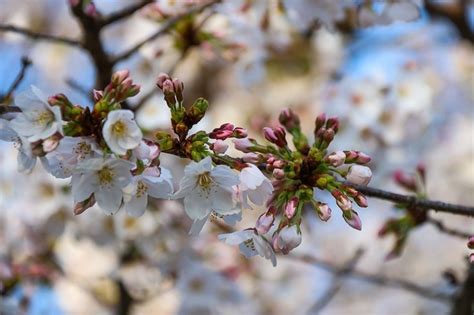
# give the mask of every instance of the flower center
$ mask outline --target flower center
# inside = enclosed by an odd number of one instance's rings
[[[110,168],[108,167],[103,167],[98,173],[99,181],[101,185],[106,185],[111,184],[113,180],[114,174]]]
[[[74,148],[74,153],[78,155],[78,159],[81,160],[85,159],[86,156],[91,153],[92,149],[91,145],[86,143],[87,142],[79,142]]]
[[[142,181],[138,181],[137,186],[136,197],[139,198],[143,196],[147,191],[148,190],[148,186],[143,183]]]
[[[252,239],[247,239],[249,240],[244,241],[244,245],[253,251],[257,250],[255,249],[255,245]]]
[[[117,121],[114,125],[113,123],[112,130],[113,134],[120,137],[121,136],[122,136],[127,133],[127,128],[126,124],[122,121]]]
[[[43,111],[37,118],[36,122],[41,125],[45,125],[54,120],[54,116],[52,112],[48,111]]]
[[[212,181],[212,179],[210,175],[210,172],[206,172],[199,175],[198,176],[197,182],[199,186],[205,189],[209,189],[211,185]]]

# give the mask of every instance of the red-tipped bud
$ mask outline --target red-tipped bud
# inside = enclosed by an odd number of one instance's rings
[[[334,152],[327,156],[327,160],[329,164],[335,167],[337,167],[343,164],[344,164],[346,156],[344,152],[342,151],[336,151],[338,152]]]
[[[468,248],[473,249],[474,249],[474,236],[470,236],[472,237],[469,237],[468,242]]]
[[[243,161],[249,163],[255,164],[260,162],[260,160],[261,160],[259,155],[255,153],[251,152],[249,153],[245,153],[242,158]]]
[[[117,86],[123,83],[129,76],[130,75],[129,70],[125,69],[117,71],[114,73],[112,75],[111,81],[114,86]]]
[[[334,130],[335,133],[337,133],[339,128],[339,119],[336,117],[331,117],[327,119],[326,126],[327,129],[331,129]]]
[[[279,119],[280,124],[282,125],[289,130],[296,128],[298,128],[300,124],[300,121],[298,117],[291,109],[287,108],[285,108],[280,112]]]
[[[283,128],[279,127],[275,128],[265,127],[263,129],[265,138],[270,142],[275,144],[279,147],[285,147],[287,144],[286,137],[286,133]]]
[[[354,201],[356,202],[358,206],[365,208],[368,207],[368,203],[367,199],[363,194],[359,193],[358,195],[354,197]]]
[[[401,186],[408,190],[415,191],[417,190],[416,180],[413,176],[409,176],[404,172],[401,170],[397,170],[393,172],[393,178],[396,183]]]
[[[331,191],[331,193],[336,200],[336,202],[339,208],[344,211],[348,211],[352,210],[352,203],[348,197],[339,190],[337,189],[335,189]]]
[[[368,155],[362,152],[357,152],[358,154],[357,159],[356,157],[355,163],[362,164],[366,164],[370,162],[371,161],[371,157]]]
[[[421,178],[423,182],[426,180],[426,167],[424,163],[420,162],[417,166],[416,169]]]
[[[273,172],[272,173],[274,178],[278,180],[283,179],[285,176],[285,172],[281,169],[273,169]]]
[[[93,92],[93,97],[95,102],[96,102],[100,101],[103,97],[104,96],[104,92],[99,90],[94,89]]]
[[[335,135],[335,131],[332,129],[326,129],[324,133],[323,134],[323,140],[327,143],[329,144],[333,140]]]
[[[167,81],[166,79],[163,83],[162,90],[166,97],[166,95],[170,95],[174,94],[174,87],[173,83],[169,78]]]
[[[357,212],[353,211],[349,212],[344,212],[343,215],[344,220],[353,228],[360,231],[362,227],[362,223],[359,216],[358,216]]]
[[[244,138],[248,136],[248,134],[247,130],[241,127],[236,127],[233,131],[233,137],[238,138]]]
[[[229,123],[225,123],[219,127],[214,129],[209,135],[210,138],[213,139],[225,140],[233,135],[233,131],[234,127],[233,125]]]
[[[326,122],[326,117],[325,113],[321,113],[323,114],[318,115],[315,121],[315,133],[321,129],[324,125]]]

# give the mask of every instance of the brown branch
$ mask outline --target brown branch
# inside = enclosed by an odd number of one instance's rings
[[[473,233],[469,233],[461,231],[456,230],[445,226],[445,225],[442,221],[429,217],[428,217],[426,221],[436,227],[439,231],[449,235],[465,239],[467,240],[470,236],[474,235],[474,231]]]
[[[420,199],[414,196],[403,195],[386,191],[380,189],[359,185],[357,185],[347,182],[344,183],[355,188],[363,194],[367,196],[390,201],[406,205],[408,207],[416,207],[427,210],[431,210],[448,213],[459,215],[463,215],[467,216],[474,217],[474,207],[459,205],[452,204],[439,201],[435,201],[423,199]]]
[[[405,280],[385,277],[385,276],[373,274],[357,270],[354,269],[347,273],[347,276],[365,281],[377,285],[398,288],[429,299],[438,300],[445,302],[451,302],[453,297],[452,295],[436,291],[430,289],[410,282]],[[319,259],[309,255],[293,255],[282,256],[299,262],[310,264],[324,269],[332,273],[336,273],[342,269],[330,262]]]
[[[6,24],[2,24],[4,25],[0,25],[0,32],[11,32],[20,34],[32,39],[39,40],[43,40],[61,44],[64,44],[77,47],[82,47],[82,43],[77,40],[64,37],[40,33],[22,27]]]
[[[118,11],[99,21],[99,25],[101,28],[108,25],[119,21],[130,16],[136,12],[149,4],[153,2],[153,0],[144,0],[142,1],[137,3]]]
[[[326,291],[321,298],[314,303],[309,309],[308,314],[316,314],[326,307],[339,291],[341,289],[345,276],[351,272],[352,272],[358,262],[361,258],[364,252],[364,249],[358,249],[355,253],[353,257],[341,268],[334,274],[335,279],[331,285]]]
[[[474,314],[474,264],[469,264],[468,272],[463,287],[460,292],[457,296],[453,305],[452,315],[470,315]]]
[[[198,13],[215,4],[221,1],[219,0],[212,0],[204,4],[196,7],[195,7],[184,13],[171,18],[164,22],[160,29],[135,45],[117,56],[113,60],[114,64],[128,58],[138,51],[141,47],[168,32],[176,23],[192,14]]]
[[[3,98],[1,99],[4,100],[5,98],[9,98],[18,86],[23,80],[28,69],[31,66],[32,62],[28,57],[25,56],[21,58],[21,67],[20,71]]]

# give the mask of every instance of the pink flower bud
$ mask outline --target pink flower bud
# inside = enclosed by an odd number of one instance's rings
[[[351,211],[349,215],[349,212],[344,212],[343,215],[344,220],[352,227],[360,231],[362,227],[362,224],[360,218],[356,212],[355,211]]]
[[[69,2],[70,6],[74,6],[73,7],[78,5],[80,1],[81,0],[69,0]]]
[[[368,207],[368,203],[367,198],[362,194],[360,193],[354,197],[354,199],[358,206],[365,208]]]
[[[400,170],[395,170],[397,171],[394,171],[392,176],[395,182],[399,185],[403,187],[408,190],[416,191],[417,189],[415,178],[412,176],[407,175],[404,171]]]
[[[299,230],[297,225],[290,226],[286,226],[274,235],[272,243],[274,248],[275,252],[281,252],[286,255],[293,249],[299,246],[302,240],[302,236]]]
[[[327,160],[331,166],[337,167],[343,164],[344,164],[346,156],[344,152],[342,151],[336,151],[338,152],[331,153],[331,154],[327,156]]]
[[[93,97],[95,102],[97,102],[101,100],[103,98],[104,92],[99,90],[94,89],[93,92]]]
[[[355,151],[344,151],[344,152],[346,156],[346,163],[352,163],[357,159],[358,155],[359,154]]]
[[[173,82],[169,79],[163,82],[162,88],[163,92],[166,96],[167,93],[169,95],[174,94],[174,87]]]
[[[337,133],[337,132],[339,128],[339,121],[337,117],[331,117],[327,119],[326,126],[327,129],[331,129],[335,132],[333,133]]]
[[[275,217],[273,213],[274,212],[268,211],[267,212],[260,215],[256,223],[256,229],[259,234],[264,234],[268,232],[273,224]]]
[[[321,129],[324,125],[326,122],[326,116],[323,112],[322,114],[318,115],[315,121],[315,133]]]
[[[280,147],[283,147],[287,145],[286,138],[286,134],[283,128],[279,127],[275,128],[265,127],[263,129],[265,138],[270,142],[275,144]]]
[[[352,210],[352,203],[348,197],[339,190],[337,189],[335,189],[331,191],[331,193],[334,197],[339,208],[344,211],[348,211]]]
[[[346,179],[350,182],[354,184],[362,185],[366,185],[370,182],[372,175],[371,169],[365,166],[358,165],[354,165],[352,166],[351,166],[347,175],[346,174]]]
[[[129,74],[129,70],[125,69],[123,70],[119,70],[112,74],[112,76],[111,80],[114,85],[118,85],[122,83],[125,79],[129,78],[130,72]]]
[[[297,115],[295,115],[292,110],[288,108],[284,108],[280,113],[279,118],[279,122],[289,130],[299,127],[300,123],[300,121]]]
[[[94,3],[92,2],[91,2],[87,4],[84,10],[85,14],[91,17],[96,17],[98,16],[98,12],[96,7]]]
[[[273,168],[281,169],[285,166],[285,162],[282,160],[275,160],[272,164]]]
[[[327,221],[330,219],[332,211],[328,205],[324,203],[320,203],[316,208],[319,218],[323,221]]]
[[[233,131],[233,136],[237,138],[243,138],[247,137],[248,133],[246,129],[240,127],[236,127]]]
[[[358,155],[355,161],[356,163],[361,164],[366,164],[370,162],[371,161],[371,157],[366,154],[362,152],[357,152]]]
[[[223,154],[226,152],[228,148],[228,144],[221,140],[216,140],[212,145],[212,149],[215,153],[219,154]]]
[[[247,153],[251,152],[250,149],[255,145],[248,139],[250,138],[243,138],[241,139],[233,139],[232,141],[236,149],[242,152]]]
[[[323,140],[327,143],[329,144],[333,140],[335,135],[335,131],[332,129],[326,129],[326,130],[323,134]]]
[[[182,93],[184,89],[184,83],[178,79],[176,78],[172,80],[173,84],[174,90],[177,94],[182,94]]]
[[[255,153],[251,152],[249,153],[244,154],[242,158],[244,162],[256,164],[257,163],[261,160],[259,155]]]
[[[161,89],[163,89],[163,85],[165,81],[170,79],[169,75],[165,73],[160,73],[157,78],[156,83],[157,86]]]
[[[298,205],[299,201],[298,197],[294,196],[286,204],[284,212],[285,216],[289,219],[293,218],[294,214],[295,215]]]
[[[274,178],[278,180],[283,179],[285,176],[285,172],[281,169],[274,169],[272,173]]]
[[[160,152],[158,145],[151,141],[143,140],[142,140],[137,148],[133,149],[133,152],[135,156],[139,159],[153,160],[157,158],[159,156]]]

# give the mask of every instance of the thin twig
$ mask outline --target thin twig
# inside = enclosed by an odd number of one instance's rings
[[[428,288],[423,287],[405,280],[390,278],[380,275],[373,274],[357,270],[353,270],[347,274],[347,276],[359,279],[371,283],[382,286],[392,287],[402,289],[407,291],[429,299],[440,300],[447,302],[451,302],[453,297],[452,295],[442,292],[434,291]],[[328,261],[325,261],[309,255],[294,255],[282,256],[299,262],[310,264],[324,269],[332,273],[337,273],[341,268]]]
[[[215,4],[221,1],[219,0],[212,0],[202,5],[195,7],[184,13],[171,18],[164,22],[161,28],[151,35],[138,43],[124,52],[120,54],[113,59],[113,62],[116,63],[123,60],[128,58],[139,50],[141,47],[157,38],[166,33],[178,22],[184,18],[188,16],[193,14],[198,13]]]
[[[432,210],[442,212],[473,217],[474,217],[474,207],[459,205],[452,204],[439,201],[435,201],[424,199],[420,199],[413,196],[403,195],[375,188],[359,185],[352,184],[348,182],[345,183],[355,188],[363,194],[372,197],[380,199],[387,200],[403,204],[410,207],[416,207],[428,210]]]
[[[474,264],[469,264],[468,269],[467,275],[462,288],[456,298],[453,304],[452,315],[470,315],[474,314]]]
[[[442,221],[429,217],[428,217],[426,221],[436,227],[440,232],[457,237],[462,238],[467,240],[470,236],[474,235],[474,231],[473,233],[469,233],[461,231],[456,230],[445,226],[445,225]]]
[[[320,299],[317,300],[309,309],[308,314],[317,314],[328,305],[333,298],[334,298],[341,288],[344,280],[344,277],[351,272],[352,272],[358,262],[361,258],[364,252],[364,249],[358,249],[353,256],[339,271],[335,272],[333,282]]]
[[[43,40],[57,43],[64,44],[77,47],[82,47],[82,43],[78,40],[68,38],[64,37],[40,33],[22,27],[6,24],[2,24],[0,27],[0,32],[11,32],[21,34],[32,39],[39,40]]]
[[[20,71],[8,90],[7,91],[4,98],[8,98],[15,90],[18,86],[23,80],[25,76],[26,72],[30,66],[31,66],[32,62],[28,57],[25,56],[21,58],[21,67]]]
[[[99,23],[99,25],[101,28],[108,25],[119,21],[130,16],[136,12],[149,4],[153,2],[153,0],[144,0],[142,1],[137,3],[123,9],[114,13],[113,13],[107,17],[102,19]]]

